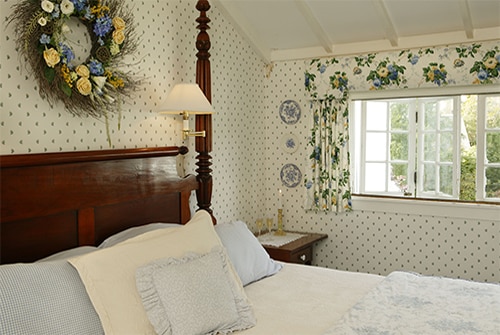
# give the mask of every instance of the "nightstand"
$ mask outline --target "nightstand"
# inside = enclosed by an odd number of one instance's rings
[[[311,265],[312,260],[314,243],[327,238],[328,234],[306,233],[297,233],[305,235],[297,239],[279,247],[265,244],[265,242],[261,242],[266,251],[268,252],[271,258],[276,260],[293,263]]]

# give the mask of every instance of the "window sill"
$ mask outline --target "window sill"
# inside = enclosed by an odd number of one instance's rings
[[[442,201],[418,199],[375,197],[367,196],[353,195],[352,200],[354,210],[396,213],[404,213],[418,215],[449,217],[482,220],[489,220],[496,221],[500,220],[500,205],[495,204],[473,203],[467,203],[447,201]]]

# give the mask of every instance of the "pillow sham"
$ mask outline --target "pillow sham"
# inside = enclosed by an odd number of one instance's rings
[[[170,335],[213,334],[226,333],[249,328],[255,325],[256,321],[251,308],[241,289],[241,285],[232,274],[229,261],[223,249],[219,246],[206,254],[189,254],[179,259],[173,258],[162,259],[141,267],[136,272],[136,284],[144,306],[150,321],[158,334]]]
[[[100,318],[104,331],[108,334],[155,334],[154,329],[149,321],[136,287],[135,278],[135,272],[137,268],[159,259],[171,257],[179,258],[189,252],[204,254],[212,250],[213,246],[221,246],[220,240],[215,232],[210,214],[200,209],[188,223],[177,228],[161,229],[145,233],[108,248],[104,248],[92,253],[68,260],[78,271],[96,311]],[[234,278],[239,282],[236,272],[232,270]],[[240,281],[240,286],[243,296],[244,292]]]
[[[0,334],[34,334],[41,335],[70,334],[93,335],[104,334],[98,315],[94,309],[83,284],[76,270],[65,260],[25,264],[12,264],[0,266]]]
[[[150,223],[142,226],[132,227],[120,232],[113,235],[104,240],[97,248],[103,248],[110,247],[114,245],[134,237],[145,233],[151,231],[157,230],[158,229],[178,227],[180,226],[180,224],[172,223]]]
[[[44,262],[48,261],[65,260],[74,257],[86,254],[93,251],[97,250],[97,247],[91,246],[82,246],[70,249],[59,252],[38,260],[35,262]]]
[[[218,235],[226,249],[229,257],[243,284],[245,286],[253,282],[276,273],[284,266],[274,261],[265,250],[257,239],[244,222],[240,221],[235,222],[218,224],[214,227]]]

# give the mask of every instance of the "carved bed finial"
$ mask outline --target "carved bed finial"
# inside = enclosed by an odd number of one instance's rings
[[[195,149],[198,154],[196,158],[198,168],[196,169],[199,188],[196,193],[198,204],[198,208],[206,210],[211,214],[214,224],[216,221],[212,214],[211,204],[212,190],[213,183],[212,179],[211,158],[210,153],[212,150],[212,115],[196,115],[196,131],[205,130],[206,137],[195,137]],[[211,45],[208,33],[206,32],[209,28],[208,24],[211,20],[206,16],[206,12],[210,9],[210,3],[206,0],[197,0],[196,9],[200,12],[200,16],[195,20],[198,24],[197,28],[199,31],[196,41],[197,54],[196,73],[196,81],[207,98],[211,103],[211,72],[209,59],[210,55],[209,50]]]

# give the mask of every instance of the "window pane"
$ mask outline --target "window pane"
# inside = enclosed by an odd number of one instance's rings
[[[489,198],[500,198],[500,168],[496,167],[489,167],[487,168],[486,169],[486,197]]]
[[[435,191],[436,189],[436,183],[435,176],[436,178],[435,168],[436,170],[435,165],[431,164],[424,164],[424,170],[423,177],[424,175],[423,187],[423,191]]]
[[[486,138],[486,152],[487,162],[490,163],[500,163],[500,132],[496,133],[487,133]]]
[[[387,161],[387,149],[386,151],[387,146],[386,133],[366,133],[366,161]]]
[[[434,102],[428,102],[424,104],[424,129],[428,130],[432,130],[437,129],[437,122],[436,124],[437,112],[436,103]]]
[[[440,190],[439,191],[450,196],[454,195],[453,194],[453,167],[451,166],[441,166],[440,169],[440,180],[439,182],[440,186]]]
[[[486,124],[487,128],[492,129],[500,129],[500,96],[496,97],[487,97],[486,100]]]
[[[391,123],[391,130],[408,130],[409,126],[409,106],[407,102],[402,103],[390,103]]]
[[[452,130],[453,128],[453,100],[449,99],[445,100],[443,100],[438,102],[439,113],[440,119],[440,130]]]
[[[408,173],[408,164],[397,164],[393,163],[391,166],[391,182],[389,187],[389,191],[399,192],[403,195],[408,192],[409,188],[407,177]]]
[[[408,134],[396,134],[392,133],[391,136],[390,149],[391,155],[390,159],[393,160],[408,160]]]
[[[380,163],[366,163],[365,184],[365,190],[368,192],[386,192],[386,164]]]
[[[442,133],[440,137],[441,140],[440,145],[440,161],[443,162],[452,162],[453,160],[453,134],[449,133]]]
[[[367,130],[378,130],[383,131],[387,130],[387,102],[375,102],[367,102],[366,125]]]
[[[424,160],[427,161],[436,161],[436,155],[437,151],[436,144],[437,141],[436,134],[426,134],[423,136],[424,140]]]

